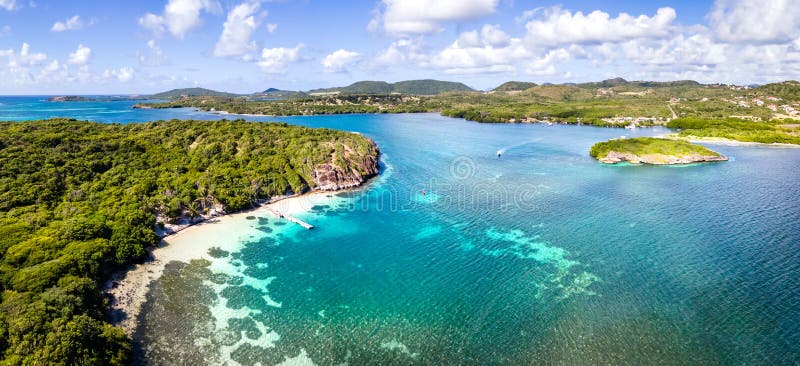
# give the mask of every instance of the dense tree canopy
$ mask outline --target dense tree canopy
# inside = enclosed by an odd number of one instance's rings
[[[129,339],[123,331],[105,322],[105,308],[99,285],[112,270],[142,259],[148,247],[158,240],[154,230],[157,214],[167,218],[200,212],[212,204],[222,204],[230,211],[250,207],[255,200],[313,188],[312,170],[321,163],[349,164],[348,160],[333,158],[334,151],[344,145],[357,154],[376,156],[377,150],[371,141],[359,135],[325,129],[314,129],[271,123],[250,123],[242,121],[163,121],[131,125],[103,124],[65,120],[0,123],[0,299],[0,364],[69,364],[84,365],[125,364],[130,353]]]

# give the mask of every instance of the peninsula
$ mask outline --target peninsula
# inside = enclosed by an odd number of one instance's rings
[[[13,364],[56,364],[73,358],[76,364],[126,364],[132,348],[125,331],[106,322],[105,300],[98,290],[111,273],[143,260],[159,239],[156,231],[167,225],[208,215],[229,213],[254,207],[275,197],[312,191],[333,190],[359,186],[378,173],[378,148],[371,139],[349,132],[293,126],[279,123],[247,123],[243,121],[164,121],[122,125],[60,119],[41,121],[0,123],[0,197],[0,249],[4,254],[0,260],[3,295],[0,316],[0,334],[5,360]],[[52,341],[69,342],[69,348]]]

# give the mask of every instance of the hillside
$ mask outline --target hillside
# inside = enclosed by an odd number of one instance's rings
[[[591,89],[598,88],[628,87],[649,88],[689,87],[699,87],[703,85],[693,80],[683,80],[662,82],[654,81],[628,81],[622,78],[612,78],[614,79],[609,79],[598,82],[592,82],[576,84],[578,87]]]
[[[504,83],[492,90],[492,91],[501,92],[518,91],[522,91],[538,86],[538,84],[531,82],[509,81]]]
[[[109,324],[100,285],[111,272],[141,260],[147,255],[146,248],[157,243],[156,221],[199,215],[219,207],[228,212],[251,207],[259,199],[312,189],[335,189],[359,184],[378,172],[378,148],[367,138],[348,132],[291,126],[285,124],[236,121],[176,121],[121,125],[61,120],[0,123],[0,235],[0,288],[2,292],[0,319],[0,365],[126,365],[132,348],[124,331]]]
[[[151,95],[150,97],[154,99],[175,99],[190,96],[205,96],[224,97],[231,98],[239,96],[238,94],[229,93],[225,92],[221,92],[203,88],[184,88],[180,89],[175,89]]]
[[[771,96],[790,101],[800,101],[800,82],[792,80],[793,81],[783,81],[785,82],[767,84],[754,89],[756,93],[766,96]]]
[[[393,84],[393,92],[403,94],[426,95],[435,95],[447,92],[464,91],[473,91],[473,89],[463,83],[457,82],[442,81],[427,79],[425,80],[414,80],[397,82]]]
[[[462,91],[472,91],[473,89],[460,82],[454,82],[426,79],[424,80],[410,80],[393,83],[389,83],[382,81],[360,81],[344,87],[340,87],[312,90],[307,93],[312,94],[338,93],[342,94],[370,94],[381,95],[397,93],[398,94],[421,95],[435,95],[447,92]]]

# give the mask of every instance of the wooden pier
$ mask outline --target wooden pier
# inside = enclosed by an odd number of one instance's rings
[[[281,218],[284,218],[290,221],[298,224],[307,229],[312,229],[315,227],[314,226],[301,220],[294,217],[288,214],[285,214],[281,212],[274,209],[270,208],[270,212],[277,216]]]

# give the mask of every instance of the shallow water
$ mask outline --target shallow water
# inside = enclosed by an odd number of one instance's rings
[[[337,195],[297,216],[317,226],[309,231],[266,216],[212,229],[242,232],[242,224],[254,230],[241,241],[219,243],[225,251],[197,254],[205,260],[171,264],[149,294],[138,335],[151,364],[277,364],[284,361],[297,364],[549,364],[794,364],[800,362],[800,289],[796,280],[800,271],[800,149],[708,145],[731,158],[731,162],[675,167],[601,165],[587,155],[592,143],[621,135],[665,133],[659,129],[626,130],[571,126],[479,124],[427,114],[414,115],[354,115],[247,119],[278,120],[300,125],[357,131],[376,140],[383,153],[383,174],[364,189]],[[61,111],[35,113],[36,117],[61,115],[109,122],[177,118],[215,119],[220,116],[186,110],[120,112],[130,119],[98,117],[67,102]],[[10,103],[1,97],[0,117]]]

